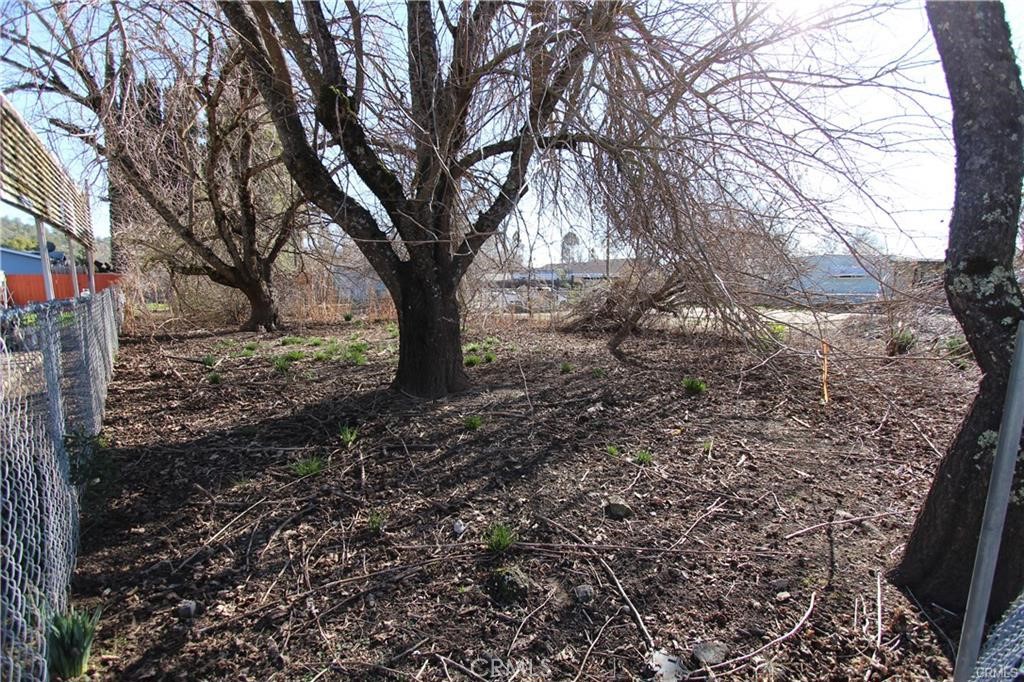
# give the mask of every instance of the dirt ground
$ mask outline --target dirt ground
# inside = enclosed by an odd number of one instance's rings
[[[468,370],[476,388],[447,399],[422,403],[387,389],[398,356],[394,327],[354,323],[305,329],[301,338],[228,332],[124,339],[107,405],[105,439],[84,504],[83,535],[73,594],[77,604],[104,606],[91,674],[103,679],[234,680],[620,680],[651,679],[651,646],[669,657],[662,673],[690,669],[690,679],[824,680],[946,679],[953,619],[886,584],[883,572],[895,562],[939,457],[969,402],[976,376],[937,359],[832,360],[829,375],[830,402],[822,404],[820,361],[811,353],[783,352],[766,362],[724,339],[660,334],[633,339],[624,347],[634,363],[611,359],[601,338],[516,328],[470,331],[464,340],[482,363]],[[485,543],[497,523],[513,531],[515,543],[503,552]],[[682,380],[703,378],[707,393],[689,396]],[[352,443],[341,435],[345,426],[358,430]]]

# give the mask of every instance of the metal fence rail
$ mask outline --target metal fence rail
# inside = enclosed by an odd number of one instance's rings
[[[47,680],[45,627],[50,613],[64,611],[76,555],[78,538],[78,473],[85,464],[95,435],[100,431],[106,394],[117,349],[121,313],[117,290],[111,288],[94,297],[0,310],[0,680]]]

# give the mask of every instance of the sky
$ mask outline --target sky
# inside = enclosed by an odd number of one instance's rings
[[[914,114],[926,113],[936,118],[934,125],[920,129],[920,139],[902,146],[902,152],[866,153],[858,161],[877,175],[869,184],[871,196],[882,208],[861,197],[851,196],[832,208],[832,215],[850,231],[871,234],[873,241],[894,255],[917,258],[943,258],[954,189],[954,157],[948,124],[950,113],[943,75],[922,3],[890,10],[876,23],[854,29],[846,38],[872,60],[896,55],[918,44],[922,65],[905,74],[905,85],[938,95],[919,98],[923,108]],[[78,149],[55,141],[54,152],[68,167],[73,177],[92,187],[92,219],[97,237],[109,236],[109,205],[102,200],[103,186],[96,167],[84,168]],[[907,104],[883,90],[860,94],[855,102],[844,95],[834,105],[853,121],[908,114]],[[1018,56],[1024,47],[1024,0],[1004,2]],[[776,10],[799,17],[825,3],[818,0],[776,0]],[[535,261],[558,260],[559,230],[542,235]],[[33,121],[34,98],[18,94],[11,99],[28,121]],[[809,236],[801,245],[808,251],[834,250],[835,245]],[[543,219],[532,215],[529,194],[524,204],[524,223],[543,226]],[[0,204],[0,215],[28,216],[4,204]]]

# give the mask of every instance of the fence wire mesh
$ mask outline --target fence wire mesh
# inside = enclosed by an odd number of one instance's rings
[[[986,639],[971,678],[972,682],[1018,682],[1024,679],[1024,592],[1004,615],[1000,623],[993,628]]]
[[[46,627],[48,614],[66,610],[68,590],[77,552],[79,478],[101,426],[107,387],[112,373],[122,313],[117,291],[109,288],[97,296],[0,311],[0,681],[47,680]]]

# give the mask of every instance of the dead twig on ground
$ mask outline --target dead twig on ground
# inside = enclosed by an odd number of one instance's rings
[[[878,518],[909,513],[909,510],[897,510],[876,514],[828,521],[810,526],[786,535],[784,539],[788,540],[813,531],[831,526],[845,524],[854,523]]]

